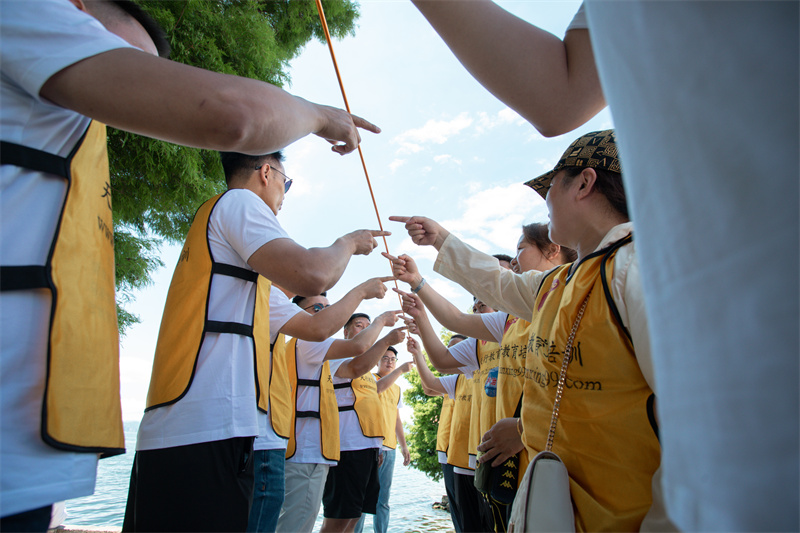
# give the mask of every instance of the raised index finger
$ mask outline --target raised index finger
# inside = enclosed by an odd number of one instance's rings
[[[387,276],[383,277],[379,277],[378,280],[382,283],[383,283],[395,280],[396,278],[393,276]]]
[[[366,230],[371,233],[373,237],[391,236],[391,232],[378,230],[377,230]]]
[[[356,115],[351,115],[354,125],[358,127],[374,133],[380,133],[381,129],[377,126],[360,117]]]
[[[404,223],[414,217],[404,216],[389,216],[389,220],[392,221]]]

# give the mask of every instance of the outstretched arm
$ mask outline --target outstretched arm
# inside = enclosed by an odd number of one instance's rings
[[[368,327],[364,329],[351,339],[338,339],[332,343],[325,357],[325,360],[339,359],[358,356],[363,354],[373,347],[383,327],[393,326],[396,322],[397,316],[402,311],[388,311],[376,317]]]
[[[355,379],[369,372],[373,367],[377,365],[381,358],[389,347],[402,341],[405,335],[406,326],[395,329],[378,341],[364,353],[341,364],[335,373],[336,377],[347,379]]]
[[[442,326],[450,330],[471,337],[492,342],[496,340],[484,323],[479,314],[472,314],[464,313],[443,297],[428,283],[422,283],[423,279],[414,260],[409,256],[405,254],[395,257],[385,252],[381,254],[392,262],[393,273],[396,278],[409,284],[412,289],[422,286],[417,293],[430,312]]]
[[[385,282],[390,281],[395,278],[390,276],[370,279],[357,286],[347,293],[342,299],[328,307],[314,314],[303,312],[297,314],[286,322],[280,331],[287,335],[307,341],[320,342],[333,336],[337,331],[343,327],[362,301],[366,299],[377,298],[383,298],[386,292]]]
[[[411,353],[417,368],[423,387],[425,394],[429,396],[442,396],[446,394],[445,389],[441,383],[440,379],[433,374],[427,365],[423,354],[418,343],[414,338],[409,336],[407,343],[407,350]]]
[[[115,128],[187,146],[224,151],[233,151],[257,155],[275,152],[312,132],[334,144],[334,151],[343,154],[355,150],[360,141],[359,128],[378,133],[379,128],[362,119],[339,109],[312,103],[292,95],[273,85],[255,80],[213,72],[160,58],[138,50],[123,48],[109,51],[87,58],[56,73],[42,87],[40,95],[59,105],[100,121]]]
[[[308,249],[287,238],[275,239],[268,242],[251,255],[247,262],[258,273],[295,294],[310,295],[317,295],[331,288],[341,277],[352,255],[368,255],[377,245],[375,238],[391,234],[387,232],[374,230],[358,230],[338,238],[330,247]]]
[[[449,353],[448,348],[444,346],[431,325],[423,304],[417,295],[406,293],[397,289],[392,289],[402,296],[403,307],[403,311],[413,318],[419,335],[422,340],[425,349],[431,362],[437,370],[457,368],[463,365]]]
[[[605,106],[605,102],[596,68],[588,30],[576,29],[568,31],[563,41],[554,35],[515,16],[488,0],[472,0],[468,2],[413,0],[417,7],[468,71],[490,92],[529,121],[542,135],[550,137],[568,132],[585,123]]]
[[[409,361],[400,365],[391,372],[377,381],[377,391],[379,395],[393,385],[399,376],[414,368],[414,363]]]

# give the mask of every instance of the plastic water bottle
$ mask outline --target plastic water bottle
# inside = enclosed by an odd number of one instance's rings
[[[493,367],[495,368],[490,369],[487,376],[484,388],[485,392],[488,397],[496,397],[497,393],[497,389],[498,367]]]

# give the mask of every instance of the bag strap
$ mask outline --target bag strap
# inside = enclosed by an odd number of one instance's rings
[[[585,311],[591,291],[590,289],[577,315],[565,348],[556,394],[545,451],[551,452],[559,413],[560,404],[563,394],[566,376],[567,368],[571,358],[572,348],[577,329]]]

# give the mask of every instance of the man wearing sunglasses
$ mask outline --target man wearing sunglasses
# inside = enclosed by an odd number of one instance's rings
[[[378,476],[380,487],[376,509],[373,521],[373,528],[376,533],[387,533],[390,513],[389,500],[393,476],[397,446],[399,442],[403,460],[403,465],[407,467],[410,462],[410,454],[406,443],[400,411],[402,404],[400,387],[395,383],[398,377],[414,368],[414,363],[410,360],[397,367],[398,351],[391,345],[380,359],[377,372],[372,375],[385,387],[379,395],[384,419],[384,437],[380,453],[382,458],[378,470]],[[362,514],[355,528],[355,533],[362,532],[366,514]]]
[[[352,255],[369,254],[385,232],[361,230],[340,237],[330,247],[306,249],[289,238],[276,218],[288,186],[279,152],[258,156],[235,153],[220,154],[228,190],[204,203],[196,213],[172,280],[159,334],[145,413],[139,431],[131,483],[123,530],[245,531],[253,493],[253,439],[267,431],[266,413],[269,407],[270,286],[273,282],[293,293],[318,294],[336,284]]]

